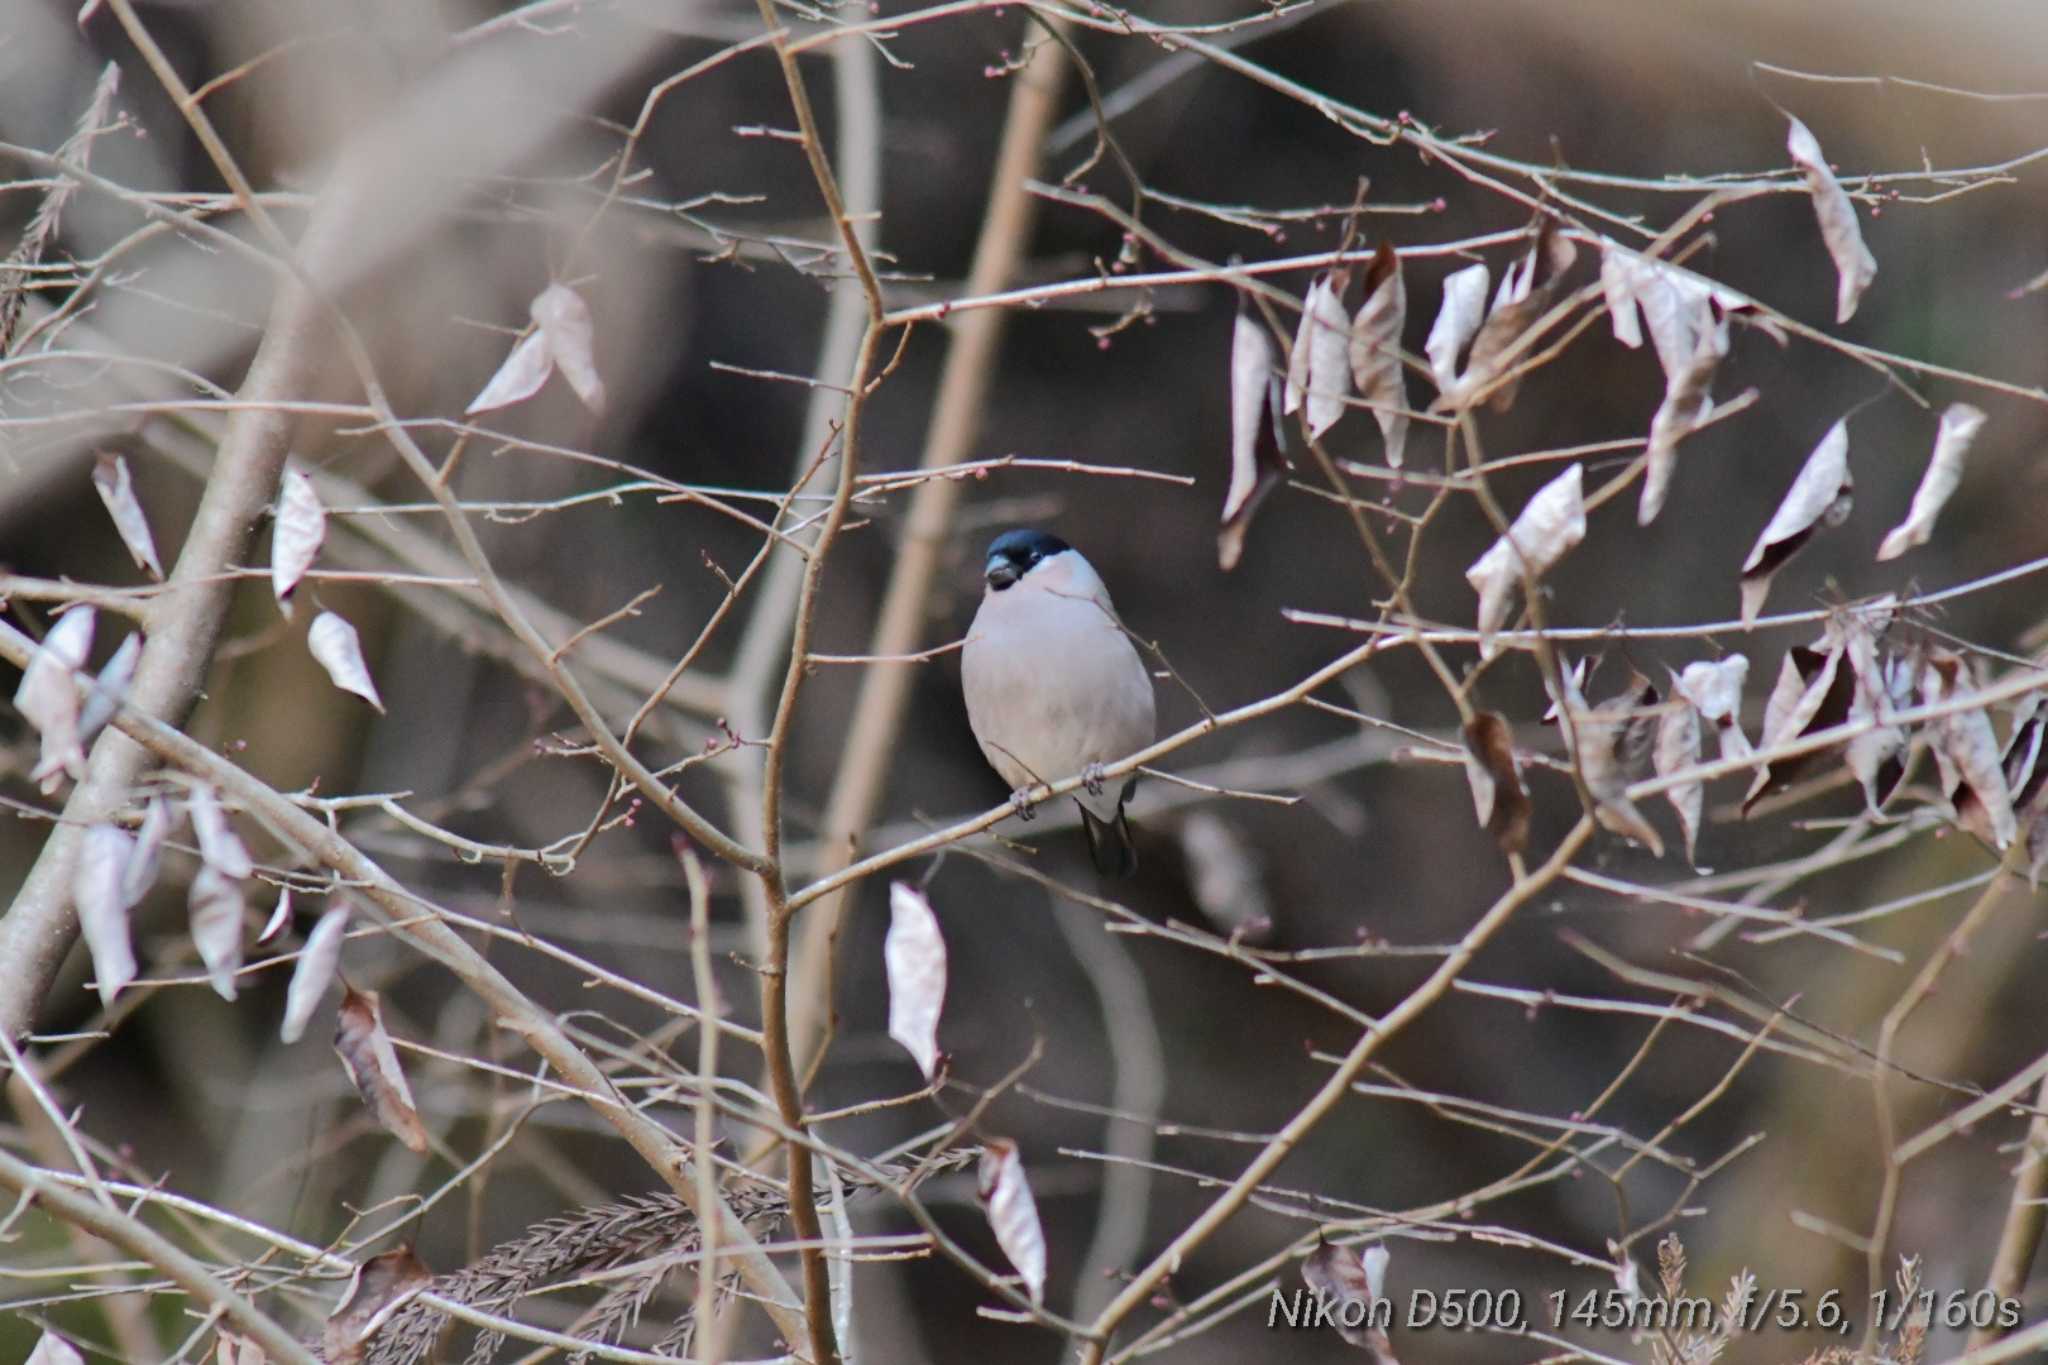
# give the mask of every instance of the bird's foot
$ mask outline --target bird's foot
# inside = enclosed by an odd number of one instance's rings
[[[1023,821],[1029,821],[1035,818],[1036,812],[1035,805],[1030,794],[1032,789],[1029,785],[1017,788],[1012,794],[1011,801],[1018,818]]]
[[[1088,764],[1081,774],[1083,786],[1089,795],[1100,797],[1104,792],[1104,773],[1103,764],[1099,761]]]

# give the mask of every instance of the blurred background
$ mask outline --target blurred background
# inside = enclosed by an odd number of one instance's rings
[[[611,405],[594,419],[560,383],[487,423],[527,444],[475,442],[457,477],[471,502],[562,502],[485,534],[499,572],[575,624],[656,596],[604,636],[634,658],[593,669],[608,715],[629,716],[759,548],[758,531],[703,504],[644,494],[576,502],[626,477],[588,453],[767,512],[798,458],[832,290],[830,234],[791,123],[787,94],[765,49],[710,65],[643,112],[655,84],[759,31],[737,5],[566,5],[493,27],[496,10],[386,1],[342,9],[293,0],[138,5],[279,219],[293,232],[338,159],[377,187],[379,206],[327,279],[365,331],[394,406],[444,456],[452,423],[501,361],[529,301],[552,277],[590,300]],[[1949,586],[2048,554],[2048,487],[2038,460],[2046,294],[2013,292],[2047,268],[2048,18],[2023,3],[1316,3],[1215,37],[1300,86],[1537,164],[1631,177],[1743,175],[1786,167],[1784,110],[1817,135],[1843,175],[2015,164],[2009,184],[1906,183],[1863,226],[1877,281],[1847,326],[1832,328],[1835,275],[1800,193],[1743,202],[1689,265],[1851,341],[2031,391],[1908,376],[1930,408],[1869,367],[1741,328],[1714,391],[1760,399],[1691,440],[1664,516],[1638,529],[1625,497],[1593,515],[1585,544],[1547,576],[1549,620],[1674,626],[1737,616],[1736,570],[1801,461],[1851,409],[1852,514],[1777,579],[1773,610]],[[1051,1247],[1051,1304],[1099,1303],[1116,1286],[1088,1263],[1108,1170],[1123,1171],[1139,1266],[1214,1197],[1350,1046],[1358,1026],[1240,962],[1149,933],[1106,935],[1101,911],[955,853],[927,885],[951,948],[951,995],[941,1032],[956,1078],[997,1082],[1043,1044],[983,1125],[1025,1151]],[[981,552],[1015,523],[1050,529],[1083,550],[1179,676],[1160,685],[1161,732],[1272,693],[1353,646],[1349,633],[1287,622],[1283,607],[1367,616],[1378,588],[1340,506],[1284,488],[1254,525],[1242,565],[1216,568],[1214,528],[1228,470],[1230,289],[1173,285],[1104,341],[1128,294],[1016,311],[1008,320],[974,457],[1070,459],[1190,476],[1191,485],[997,469],[970,486],[928,603],[923,646],[958,640],[979,596]],[[1269,950],[1356,949],[1286,969],[1358,1011],[1390,1008],[1508,882],[1455,765],[1401,762],[1386,732],[1296,707],[1181,749],[1171,770],[1271,768],[1296,805],[1197,800],[1158,781],[1140,789],[1138,880],[1106,891],[1150,923],[1237,927],[1198,903],[1185,845],[1224,839],[1250,878],[1221,908],[1263,913]],[[517,667],[464,594],[321,581],[316,597],[359,629],[389,715],[340,699],[256,577],[243,589],[191,731],[284,791],[384,792],[475,840],[537,846],[593,818],[607,775],[576,755],[573,717]],[[1612,1283],[1607,1246],[1683,1203],[1691,1289],[1716,1298],[1745,1265],[1766,1288],[1839,1289],[1860,1306],[1865,1258],[1820,1228],[1867,1231],[1883,1168],[1868,1079],[1761,1054],[1664,1147],[1703,1167],[1756,1134],[1762,1141],[1691,1190],[1683,1174],[1646,1160],[1617,1185],[1589,1174],[1388,1239],[1397,1299],[1418,1288],[1518,1288],[1533,1306]],[[124,452],[168,563],[194,508],[218,415],[163,407],[196,394],[186,371],[233,390],[256,344],[272,279],[244,258],[166,231],[125,250],[53,347],[69,362],[10,365],[0,392],[0,567],[18,575],[138,582],[88,474],[96,451]],[[194,979],[148,996],[62,1077],[85,1129],[172,1186],[319,1243],[357,1208],[424,1189],[449,1173],[399,1150],[364,1115],[320,1041],[274,1042],[285,974],[259,974],[233,1006]],[[1371,182],[1365,233],[1407,246],[1515,229],[1526,206],[1154,40],[1083,31],[1074,39],[1105,96],[1156,80],[1114,123],[1127,156],[1154,189],[1262,211],[1344,204]],[[1000,68],[1027,40],[1017,10],[976,11],[904,29],[866,59],[880,101],[881,214],[873,227],[898,307],[960,294],[987,197],[1009,85]],[[572,877],[476,866],[367,814],[345,828],[408,885],[434,901],[519,928],[690,999],[686,912],[667,827],[645,811],[584,850]],[[49,152],[68,136],[105,62],[120,65],[122,126],[96,141],[92,169],[173,206],[224,186],[116,22],[69,6],[0,0],[0,141]],[[1655,1020],[1456,991],[1384,1054],[1383,1083],[1569,1120],[1616,1078]],[[1338,1202],[1331,1213],[1415,1208],[1484,1185],[1534,1153],[1441,1107],[1354,1096],[1275,1179]],[[2039,902],[2017,898],[1949,969],[1901,1037],[1914,1071],[1989,1088],[2043,1052]],[[1857,928],[1897,962],[1814,938],[1729,937],[1708,955],[1759,1000],[1789,1002],[1813,1025],[1870,1046],[1878,1024],[1975,895],[1925,899]],[[1710,970],[1676,956],[1710,921],[1686,909],[1563,884],[1526,909],[1464,978],[1510,988],[1669,1004],[1559,938],[1567,927],[1631,962],[1697,979]],[[438,1270],[561,1209],[655,1186],[579,1108],[541,1109],[469,1205],[453,1200],[418,1224],[420,1252]],[[457,571],[415,482],[361,422],[310,410],[294,451],[336,513],[326,563],[384,575]],[[1992,1117],[1906,1168],[1892,1247],[1922,1257],[1929,1288],[1981,1287],[2009,1195],[2023,1120]],[[1480,419],[1488,456],[1641,436],[1663,390],[1655,361],[1595,324],[1511,410]],[[993,1300],[943,1259],[884,1263],[863,1272],[861,1343],[869,1360],[1053,1360],[1050,1335],[977,1316]],[[1004,799],[965,725],[954,655],[921,664],[882,803],[879,847]],[[885,877],[859,891],[841,947],[830,1058],[811,1095],[819,1109],[913,1091],[920,1078],[884,1032]],[[1915,839],[1784,890],[1771,904],[1812,916],[1875,905],[1987,873],[1991,856],[1960,832]],[[383,992],[394,1033],[490,1055],[495,1040],[474,1001],[416,957],[377,938],[352,943],[345,969]],[[1742,1052],[1713,1031],[1664,1028],[1599,1121],[1647,1140],[1715,1086]],[[864,651],[902,534],[903,496],[863,501],[827,577],[817,648]],[[1701,874],[1815,852],[1861,803],[1839,786],[1783,815],[1732,819],[1738,780],[1710,787]],[[830,788],[859,685],[859,667],[822,668],[805,691],[788,778],[793,840],[809,838]],[[1875,544],[1904,514],[1944,404],[1967,400],[1990,415],[1932,543],[1885,565]],[[942,328],[919,327],[879,392],[865,434],[866,469],[916,465],[946,352]],[[1412,652],[1392,651],[1317,695],[1429,734],[1455,733],[1456,711]],[[1193,256],[1257,261],[1336,245],[1341,218],[1262,231],[1155,202],[1145,224]],[[1596,697],[1722,648],[1750,656],[1749,730],[1785,649],[1813,632],[1630,643],[1608,650]],[[1493,539],[1483,513],[1454,498],[1431,525],[1415,605],[1466,626],[1475,603],[1462,571]],[[1122,229],[1083,208],[1044,202],[1019,283],[1089,277],[1122,248]],[[2040,648],[2038,579],[1955,598],[1938,629],[2018,655]],[[1254,1206],[1172,1278],[1183,1302],[1295,1239],[1303,1220]],[[0,893],[26,875],[54,809],[27,781],[35,740],[10,710]],[[1274,1335],[1261,1306],[1170,1350],[1189,1362],[1353,1354],[1333,1333]],[[492,957],[550,1007],[599,1011],[627,1031],[663,1021],[576,973],[500,944]],[[136,916],[147,975],[191,977],[179,859]],[[410,1057],[429,1122],[460,1152],[475,1152],[479,1081]],[[825,1125],[842,1145],[879,1152],[972,1103],[968,1093]],[[90,260],[143,221],[134,204],[82,193],[51,256]],[[1554,752],[1533,664],[1493,669],[1477,698]],[[1058,812],[1003,830],[1044,873],[1094,886]],[[1528,1343],[1444,1332],[1394,1336],[1403,1360],[1523,1360]],[[660,712],[644,753],[671,763],[717,737],[716,703]],[[1581,864],[1603,874],[1678,887],[1694,874],[1603,834]],[[1660,230],[1697,196],[1574,184],[1570,192]],[[1093,145],[1086,100],[1071,80],[1041,174],[1056,182]],[[1000,1264],[966,1174],[929,1195],[964,1244]],[[1541,857],[1578,818],[1569,784],[1535,776],[1533,852]],[[1448,271],[1466,260],[1408,266],[1408,350],[1419,354]],[[44,1035],[93,1027],[81,951],[50,996]],[[851,61],[802,59],[831,145]],[[1162,24],[1220,23],[1258,11],[1222,0],[1169,0],[1147,10]],[[1895,1083],[1902,1134],[1962,1102],[1935,1086]],[[726,756],[683,774],[680,790],[723,824]],[[1792,1361],[1832,1339],[1787,1333],[1740,1344],[1736,1357]],[[623,132],[645,118],[622,201],[596,215]],[[1379,435],[1354,414],[1326,439],[1337,455],[1379,461]],[[715,882],[720,947],[745,954],[736,882]],[[720,968],[730,1010],[751,1021],[753,976],[729,958]],[[731,667],[744,613],[710,639],[696,672]],[[33,182],[0,197],[10,239],[39,197]],[[1493,485],[1512,509],[1549,476],[1540,467]],[[914,1225],[884,1200],[861,1207],[862,1230]],[[339,363],[309,400],[361,401]],[[1438,429],[1417,426],[1412,468],[1442,460]],[[1086,187],[1122,203],[1127,186],[1108,162]],[[347,488],[399,509],[346,517]],[[1429,490],[1398,488],[1392,505],[1417,512]]]

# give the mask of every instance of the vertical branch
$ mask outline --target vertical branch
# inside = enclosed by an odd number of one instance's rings
[[[2034,1109],[2021,1150],[2017,1175],[1992,1267],[1986,1279],[1986,1289],[2001,1300],[2017,1299],[2026,1286],[2048,1214],[2048,1120],[2048,1077],[2044,1079],[2035,1096]],[[2002,1333],[1995,1324],[1973,1329],[1966,1346],[1973,1351],[1996,1340]]]
[[[965,288],[971,296],[996,292],[1009,282],[1026,248],[1036,219],[1036,201],[1024,187],[1036,169],[1069,61],[1062,45],[1046,41],[1014,80],[987,207]],[[878,664],[865,673],[821,831],[826,863],[816,874],[829,875],[849,866],[857,852],[860,833],[872,823],[891,766],[914,673],[902,665]],[[926,479],[912,495],[901,546],[867,653],[881,658],[914,652],[923,631],[925,608],[962,487],[952,479]],[[976,309],[956,319],[920,466],[928,470],[963,460],[977,438],[1007,314],[1001,309]],[[809,1066],[826,1026],[833,951],[844,906],[844,894],[834,894],[813,910],[804,927],[796,958],[803,979],[792,1029],[794,1049]]]

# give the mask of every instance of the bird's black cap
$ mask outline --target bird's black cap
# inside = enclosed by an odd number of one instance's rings
[[[1029,528],[1018,528],[1003,533],[992,542],[987,553],[985,572],[989,584],[998,591],[1007,588],[1043,559],[1071,549],[1067,543],[1045,532]]]

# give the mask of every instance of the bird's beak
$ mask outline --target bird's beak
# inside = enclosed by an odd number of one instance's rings
[[[989,559],[985,568],[985,576],[990,587],[996,590],[1002,590],[1016,582],[1020,575],[1017,566],[1007,558],[998,557]]]

